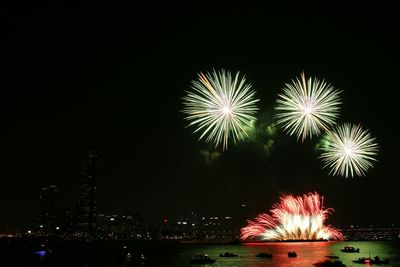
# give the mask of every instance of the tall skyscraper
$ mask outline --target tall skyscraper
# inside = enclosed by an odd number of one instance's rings
[[[61,215],[60,198],[60,191],[58,186],[54,185],[49,185],[51,186],[46,186],[41,188],[39,203],[38,225],[40,230],[44,232],[50,232],[54,231],[59,224]]]
[[[78,201],[77,220],[76,224],[79,230],[91,233],[95,229],[96,225],[96,204],[97,182],[98,169],[99,165],[98,160],[98,154],[94,151],[92,151],[87,154],[83,160],[82,169],[82,177],[81,192],[80,197]]]

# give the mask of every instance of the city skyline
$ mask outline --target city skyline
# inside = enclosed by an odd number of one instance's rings
[[[400,224],[395,197],[398,190],[396,156],[399,145],[395,127],[389,123],[396,121],[396,76],[399,71],[395,16],[384,6],[319,3],[315,4],[272,5],[268,8],[259,8],[248,5],[227,7],[225,11],[181,4],[122,8],[99,3],[95,6],[82,4],[79,8],[44,4],[17,11],[11,7],[7,13],[6,46],[4,92],[1,105],[3,126],[1,160],[2,164],[3,192],[0,196],[0,225],[10,224],[22,227],[35,221],[39,204],[38,198],[42,187],[56,185],[62,190],[61,199],[65,206],[72,207],[79,196],[81,162],[87,152],[93,149],[99,153],[97,207],[99,212],[106,214],[140,211],[158,218],[175,213],[178,208],[213,214],[228,212],[241,203],[249,204],[261,212],[269,208],[281,194],[301,194],[316,191],[325,196],[326,205],[336,210],[330,224]],[[278,127],[273,127],[275,100],[284,85],[302,72],[325,79],[341,90],[342,104],[340,122],[359,123],[369,129],[379,144],[378,160],[364,177],[348,178],[330,176],[317,156],[318,138],[299,143]],[[251,142],[229,146],[229,150],[216,149],[198,141],[184,121],[182,98],[199,72],[207,72],[214,68],[241,72],[256,91],[260,110],[257,116],[259,127],[272,127],[273,134],[256,136]],[[144,20],[139,13],[148,14]]]

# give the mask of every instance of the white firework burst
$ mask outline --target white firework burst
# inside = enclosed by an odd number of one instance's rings
[[[291,135],[296,135],[298,139],[304,139],[308,137],[312,138],[315,135],[319,135],[322,129],[326,130],[331,126],[335,124],[335,121],[339,114],[339,105],[341,104],[339,96],[340,91],[334,89],[333,86],[322,80],[310,77],[307,81],[303,72],[300,79],[292,80],[292,83],[287,83],[283,89],[283,93],[278,95],[276,110],[277,110],[277,123],[283,127],[284,131]]]
[[[330,168],[330,174],[343,176],[347,177],[356,175],[359,176],[364,176],[366,171],[373,166],[372,162],[376,161],[376,157],[378,150],[378,145],[375,141],[375,138],[371,136],[368,130],[364,130],[358,125],[354,125],[347,123],[335,128],[332,132],[328,132],[323,139],[323,144],[320,149],[322,150],[321,158],[325,164],[324,167]]]
[[[251,85],[245,83],[245,77],[240,77],[238,71],[233,78],[229,71],[222,70],[218,72],[214,70],[212,73],[199,73],[199,79],[192,81],[191,91],[187,91],[186,95],[183,99],[184,108],[182,110],[189,122],[189,126],[196,126],[194,132],[202,132],[199,140],[205,137],[207,142],[213,142],[217,148],[222,142],[223,150],[227,149],[228,144],[228,140],[233,139],[233,141],[242,140],[247,136],[246,128],[250,127],[255,120],[254,115],[258,109],[256,105],[258,99],[254,99],[255,91],[251,89]]]

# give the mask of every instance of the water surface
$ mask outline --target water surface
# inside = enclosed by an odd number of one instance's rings
[[[326,260],[326,255],[336,255],[347,266],[365,266],[351,262],[361,257],[378,256],[382,259],[389,259],[391,264],[382,266],[400,266],[400,242],[396,241],[332,242],[318,242],[260,243],[238,244],[233,245],[201,244],[154,243],[132,242],[125,243],[117,242],[95,242],[91,243],[69,242],[56,243],[49,246],[51,252],[42,257],[33,253],[37,248],[37,244],[21,242],[1,242],[1,253],[0,266],[18,266],[48,267],[52,266],[63,267],[104,267],[155,266],[197,266],[190,264],[190,259],[198,253],[207,254],[217,261],[213,264],[199,266],[233,267],[290,266],[296,267],[311,266],[317,262]],[[360,253],[344,253],[340,251],[345,245],[353,246],[360,249]],[[229,258],[220,257],[219,253],[234,252],[239,257]],[[272,259],[254,257],[261,252],[274,254]],[[298,254],[297,258],[288,258],[288,251],[294,251]],[[143,254],[146,259],[143,263],[137,259]],[[128,251],[132,257],[127,257]]]

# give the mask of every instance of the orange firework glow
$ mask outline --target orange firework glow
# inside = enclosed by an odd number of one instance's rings
[[[302,196],[291,196],[293,195],[282,196],[279,203],[274,204],[270,212],[271,215],[264,213],[260,214],[254,221],[248,220],[248,226],[241,228],[241,240],[276,240],[280,241],[289,240],[343,240],[344,238],[341,232],[329,225],[325,227],[324,222],[334,209],[330,208],[326,209],[323,206],[323,197],[320,197],[318,193],[309,193]]]

